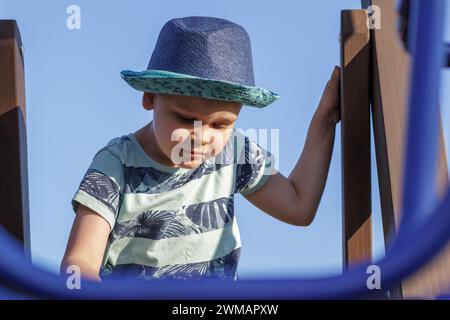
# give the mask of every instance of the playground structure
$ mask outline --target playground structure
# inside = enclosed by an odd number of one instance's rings
[[[29,251],[29,229],[27,165],[26,148],[26,115],[24,65],[21,39],[18,27],[14,20],[0,21],[0,138],[0,150],[6,150],[0,154],[0,174],[2,181],[0,185],[0,224],[19,240],[24,243],[24,247]]]
[[[442,43],[445,0],[416,0],[404,2],[401,29],[397,28],[395,0],[362,0],[363,9],[372,6],[374,16],[379,13],[381,29],[368,29],[368,10],[343,10],[341,16],[342,193],[343,234],[343,257],[345,274],[341,277],[303,280],[293,279],[289,282],[277,280],[240,281],[234,285],[218,283],[190,284],[190,289],[179,283],[163,282],[149,286],[135,283],[132,291],[123,280],[113,284],[96,284],[86,283],[83,292],[70,292],[65,285],[65,280],[23,263],[29,255],[29,224],[26,153],[26,122],[25,91],[22,44],[17,24],[12,20],[0,20],[0,150],[6,150],[0,154],[0,224],[22,244],[20,248],[0,229],[0,283],[18,293],[38,297],[67,297],[71,296],[116,297],[122,296],[156,298],[207,298],[323,298],[375,294],[366,288],[366,265],[374,263],[380,266],[383,291],[375,291],[377,297],[405,298],[420,297],[429,298],[450,293],[450,244],[444,245],[450,238],[450,203],[447,166],[438,101],[439,69],[450,62],[450,46]],[[371,253],[372,231],[371,225],[370,134],[370,116],[372,114],[386,256],[382,261],[372,261]],[[436,211],[428,221],[424,214],[431,210]]]
[[[386,248],[398,230],[400,224],[402,207],[402,188],[406,147],[407,109],[408,89],[411,70],[411,55],[407,49],[408,43],[402,43],[407,37],[397,29],[397,19],[407,19],[408,14],[402,17],[396,14],[395,1],[387,0],[362,1],[364,7],[375,6],[373,16],[381,18],[380,29],[375,28],[371,30],[367,29],[368,13],[364,10],[343,11],[341,20],[342,94],[342,143],[344,246],[344,260],[348,266],[371,258],[371,210],[370,151],[370,108],[372,115],[384,236]],[[438,257],[411,278],[405,280],[395,288],[394,296],[415,297],[430,297],[450,291],[450,247],[448,246]],[[440,119],[436,123],[439,128],[439,147],[437,172],[433,174],[431,163],[427,169],[430,178],[427,185],[435,181],[437,198],[442,197],[448,186],[448,176],[442,127]],[[418,196],[417,200],[411,200],[410,206],[422,206]],[[406,10],[409,6],[410,1],[404,1],[402,10]],[[407,21],[399,20],[404,28],[408,25]],[[417,131],[422,129],[416,124]],[[435,99],[437,108],[439,99]],[[416,93],[412,98],[419,98]],[[434,192],[431,187],[427,192]],[[437,87],[440,82],[434,82]]]

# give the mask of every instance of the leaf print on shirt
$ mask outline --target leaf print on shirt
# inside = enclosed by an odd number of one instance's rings
[[[180,279],[193,279],[198,280],[205,276],[208,272],[210,265],[209,261],[205,262],[195,263],[189,264],[168,266],[157,269],[153,274],[153,277],[163,279],[163,278]]]
[[[117,239],[127,237],[138,237],[157,240],[168,238],[201,233],[225,227],[231,222],[234,215],[233,196],[226,198],[221,198],[208,202],[186,206],[177,211],[155,210],[149,210],[142,213],[130,220],[122,222],[116,222],[113,231],[113,239]],[[183,223],[182,216],[188,217],[190,224]]]
[[[198,179],[205,175],[211,174],[225,166],[230,165],[230,163],[226,164],[215,163],[211,160],[204,162],[199,166],[191,171],[177,175],[162,172],[152,167],[142,167],[124,166],[124,176],[125,182],[124,193],[138,193],[155,194],[170,191],[178,188],[193,180]]]
[[[234,279],[235,275],[236,275],[237,265],[239,259],[241,248],[237,248],[227,255],[210,261],[189,264],[168,266],[160,268],[151,276],[162,279],[166,278],[188,280],[199,280],[208,278],[211,279]]]
[[[181,236],[187,233],[186,226],[181,223],[177,217],[175,212],[171,211],[158,210],[154,211],[150,210],[139,215],[135,218],[129,221],[116,224],[113,231],[113,238],[117,239],[125,237],[136,237],[152,239],[156,240]]]
[[[244,159],[240,161],[237,165],[236,172],[236,176],[235,193],[240,192],[252,185],[256,180],[259,174],[265,158],[265,154],[263,152],[258,146],[256,150],[250,150],[250,141],[246,136],[245,141]]]
[[[190,218],[192,222],[206,229],[218,229],[223,227],[229,223],[232,219],[234,215],[234,197],[232,196],[230,197],[226,197],[220,198],[207,202],[200,203],[191,205],[186,208],[186,216]]]
[[[86,173],[81,182],[79,188],[91,196],[97,199],[102,203],[109,208],[115,217],[117,215],[120,195],[119,191],[119,187],[117,183],[113,181],[110,177],[99,171],[93,169],[89,169]]]
[[[136,264],[121,264],[114,266],[107,264],[101,268],[100,275],[103,280],[115,278],[132,278],[148,280],[168,279],[191,280],[205,280],[210,279],[237,280],[237,267],[242,247],[238,247],[225,256],[217,258],[213,260],[202,262],[185,264],[171,265],[160,267],[155,267]]]

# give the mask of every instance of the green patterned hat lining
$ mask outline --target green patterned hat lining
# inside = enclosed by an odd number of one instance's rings
[[[190,75],[177,73],[161,70],[146,70],[141,72],[137,72],[129,70],[125,70],[121,72],[121,77],[133,88],[140,91],[167,94],[177,94],[191,96],[196,96],[211,99],[230,101],[236,101],[248,106],[262,108],[268,106],[280,97],[277,93],[268,90],[263,88],[248,86],[238,83],[219,80],[206,79]]]

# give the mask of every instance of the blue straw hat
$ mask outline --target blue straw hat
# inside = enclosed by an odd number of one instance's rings
[[[132,87],[140,91],[157,93],[187,95],[213,99],[240,102],[244,105],[262,108],[267,106],[280,97],[277,93],[255,86],[250,37],[243,27],[228,20],[211,17],[191,16],[193,17],[176,18],[167,22],[161,30],[147,69],[141,72],[126,70],[121,71],[122,78]]]

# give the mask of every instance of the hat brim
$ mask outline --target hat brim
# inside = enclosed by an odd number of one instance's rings
[[[239,83],[202,78],[190,75],[177,73],[161,70],[146,70],[141,72],[137,72],[129,70],[122,70],[121,76],[130,86],[139,91],[168,94],[175,94],[201,97],[211,99],[230,101],[236,101],[248,106],[263,108],[271,104],[280,97],[277,93],[271,91],[263,88],[244,85]]]

